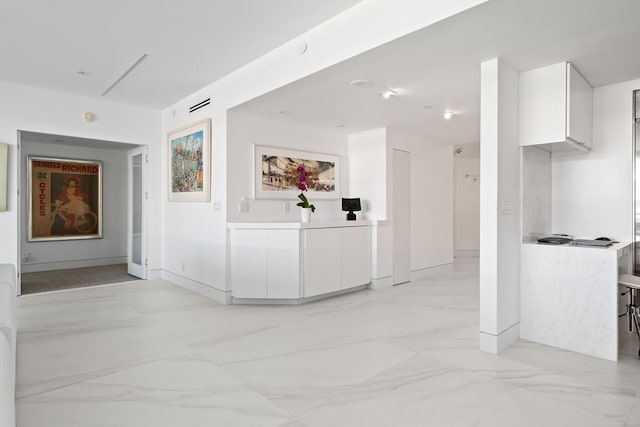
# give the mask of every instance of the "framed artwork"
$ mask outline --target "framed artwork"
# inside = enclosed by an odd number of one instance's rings
[[[168,133],[169,158],[169,201],[200,202],[210,202],[211,144],[211,124],[210,119],[206,119]]]
[[[4,212],[7,211],[7,196],[8,174],[8,144],[4,143],[0,143],[0,212]]]
[[[258,199],[287,199],[296,198],[300,192],[297,188],[297,166],[303,166],[308,173],[308,186],[307,197],[311,200],[327,200],[340,198],[340,156],[333,155],[291,150],[283,148],[270,147],[254,145],[254,197]]]
[[[90,239],[102,238],[102,175],[103,165],[101,161],[28,156],[27,188],[28,192],[28,241],[40,241]]]

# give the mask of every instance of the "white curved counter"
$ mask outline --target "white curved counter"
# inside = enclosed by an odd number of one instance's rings
[[[371,221],[319,221],[306,223],[292,222],[229,223],[230,266],[233,303],[269,302],[282,303],[297,303],[356,289],[368,285],[371,281]]]

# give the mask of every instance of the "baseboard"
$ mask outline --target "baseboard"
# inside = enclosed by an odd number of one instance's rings
[[[415,270],[410,272],[411,281],[413,281],[421,279],[427,277],[430,270],[434,268],[446,265],[453,264],[453,259],[452,262],[449,262],[432,266],[421,269]]]
[[[519,322],[497,335],[481,331],[480,332],[480,350],[492,354],[499,354],[514,343],[520,339],[520,332],[519,328],[520,324]]]
[[[43,263],[25,263],[21,264],[21,273],[26,273],[57,270],[102,266],[127,263],[127,259],[126,255],[121,257],[114,257],[100,258],[81,260],[62,261]]]
[[[392,288],[393,287],[392,278],[391,276],[381,278],[377,279],[371,279],[371,283],[368,285],[370,289],[374,289],[376,290],[388,288]]]
[[[479,257],[481,251],[477,250],[456,250],[454,254],[455,257]]]
[[[155,269],[153,270],[149,270],[148,273],[148,280],[151,280],[162,279],[162,274],[163,270],[161,269]]]
[[[165,270],[161,270],[161,278],[171,282],[181,287],[199,294],[218,302],[222,304],[231,304],[232,302],[231,291],[223,291],[205,284]]]
[[[264,299],[232,298],[232,304],[249,304],[272,305],[296,305],[324,299],[358,291],[368,288],[370,285],[363,285],[355,287],[341,290],[325,294],[310,297],[295,299]]]

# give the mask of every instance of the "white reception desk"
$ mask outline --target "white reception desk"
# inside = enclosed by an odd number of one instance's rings
[[[617,362],[618,354],[618,321],[619,302],[624,312],[624,300],[619,301],[618,274],[631,272],[631,243],[617,243],[607,248],[582,247],[567,245],[544,245],[533,243],[524,243],[521,248],[521,314],[520,335],[523,339],[561,348]]]
[[[230,267],[233,303],[269,302],[296,303],[351,290],[368,285],[371,281],[371,221],[346,221],[321,221],[306,223],[293,222],[229,223]]]

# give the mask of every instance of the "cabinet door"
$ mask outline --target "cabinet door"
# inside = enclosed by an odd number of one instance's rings
[[[560,142],[566,140],[566,105],[567,79],[566,62],[556,64],[520,73],[519,81],[519,138],[521,146],[544,144]]]
[[[346,227],[341,229],[341,244],[342,248],[341,265],[341,269],[342,289],[345,289],[370,283],[371,279],[371,250],[370,227]]]
[[[266,230],[230,230],[230,262],[232,289],[232,295],[236,298],[267,298],[267,234]]]
[[[591,148],[592,144],[593,100],[593,90],[591,86],[575,68],[571,64],[567,64],[567,138],[585,146]]]
[[[341,276],[340,272],[341,264],[341,237],[339,228],[324,228],[320,229],[308,229],[304,231],[304,297],[308,297],[337,291],[341,289]]]
[[[300,289],[300,230],[269,230],[267,233],[267,265],[267,297],[271,299],[301,298]]]

